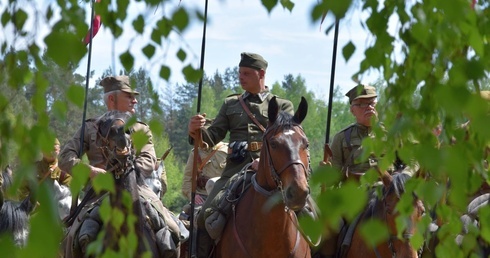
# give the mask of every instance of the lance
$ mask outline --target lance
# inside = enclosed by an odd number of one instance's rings
[[[92,5],[91,12],[90,27],[88,43],[89,44],[86,75],[85,89],[84,104],[83,108],[82,123],[80,133],[80,145],[78,153],[78,158],[80,158],[82,151],[83,153],[85,122],[86,118],[89,83],[90,70],[91,62],[92,44],[94,33],[94,28],[95,6],[95,2],[99,1],[101,0],[91,0]],[[78,206],[78,200],[79,194],[77,194],[72,196],[72,204],[70,209],[70,213],[64,220],[65,225],[69,226],[73,223],[74,219],[84,205],[86,201],[85,200],[90,198],[85,198]],[[92,187],[86,195],[90,195],[94,193]]]
[[[199,151],[199,146],[201,146],[202,139],[201,130],[199,130],[195,139],[194,138],[193,160],[193,164],[191,184],[191,198],[190,221],[190,228],[189,251],[192,257],[196,257],[196,237],[194,231],[194,227],[195,199],[197,184],[197,176]],[[201,104],[202,87],[204,74],[204,67],[205,45],[207,21],[208,0],[206,0],[205,3],[204,13],[203,32],[201,48],[200,70],[202,74],[200,79],[198,88],[197,105],[197,114],[200,114]]]
[[[330,132],[331,118],[333,99],[333,94],[335,75],[336,62],[337,50],[338,39],[339,21],[337,18],[335,22],[334,36],[334,40],[332,58],[331,73],[329,93],[328,109],[327,114],[326,133],[323,162],[322,160],[321,165],[331,164],[330,160],[332,156],[332,152],[329,145],[329,138]]]

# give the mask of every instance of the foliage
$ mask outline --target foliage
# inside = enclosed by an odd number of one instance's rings
[[[364,52],[365,58],[355,76],[374,70],[380,71],[384,78],[375,84],[380,87],[379,119],[386,129],[374,128],[376,135],[383,135],[366,144],[367,152],[386,156],[379,164],[383,170],[390,164],[396,149],[403,160],[415,160],[432,176],[426,180],[414,180],[413,189],[444,222],[449,222],[442,227],[441,242],[436,251],[438,255],[468,256],[475,250],[454,247],[452,236],[458,229],[457,217],[465,208],[469,198],[483,182],[488,181],[488,169],[484,165],[482,152],[490,140],[488,105],[476,94],[483,89],[489,89],[490,47],[488,43],[490,8],[488,1],[480,1],[473,9],[470,0],[377,1],[373,0],[341,1],[312,1],[311,19],[318,22],[324,14],[341,19],[349,17],[356,8],[370,14],[362,24],[374,37]],[[36,160],[41,150],[48,149],[54,137],[59,137],[63,144],[81,125],[86,78],[74,72],[88,51],[81,41],[88,29],[85,21],[89,14],[86,10],[89,2],[61,1],[50,2],[44,9],[39,8],[36,1],[22,0],[3,3],[0,17],[3,31],[12,36],[0,39],[0,165],[15,164],[17,173],[16,180],[20,181],[33,172],[32,160]],[[129,49],[119,57],[125,70],[119,73],[130,74],[142,94],[137,113],[151,127],[159,155],[172,144],[175,149],[166,162],[170,186],[164,202],[177,212],[183,203],[179,196],[182,165],[191,149],[187,141],[186,122],[197,110],[197,82],[203,74],[203,100],[200,112],[213,117],[224,99],[227,95],[241,91],[237,78],[236,67],[226,69],[223,74],[216,73],[208,77],[190,64],[182,71],[188,83],[169,87],[161,100],[146,72],[135,68],[132,53]],[[133,26],[139,37],[149,39],[142,51],[150,61],[156,59],[156,52],[165,47],[165,42],[170,36],[185,31],[191,22],[202,19],[201,13],[188,10],[174,3],[150,0],[131,2],[117,0],[107,4],[96,4],[95,9],[115,38],[121,37],[123,26]],[[298,104],[300,95],[307,97],[311,111],[303,124],[309,137],[313,168],[321,158],[325,135],[325,118],[328,104],[308,92],[302,77],[288,74],[283,81],[272,84],[271,91]],[[326,217],[323,222],[332,227],[341,216],[352,216],[359,208],[363,199],[350,196],[351,187],[318,195],[319,206]],[[9,247],[14,256],[44,257],[57,248],[53,246],[59,235],[42,235],[46,225],[59,229],[50,222],[43,225],[46,214],[41,211],[33,221],[32,238],[27,248],[22,251]],[[335,92],[330,137],[352,121],[338,87]],[[101,87],[92,87],[87,92],[87,118],[96,116],[104,112]],[[167,12],[156,20],[149,20],[142,12],[133,16],[127,16],[133,3],[153,9],[160,5],[170,7]],[[313,183],[334,183],[337,179],[329,174],[329,169],[318,168],[312,179]],[[263,0],[261,5],[269,11],[279,5],[294,12],[294,2],[287,0]],[[344,58],[349,59],[357,48],[351,41],[341,48]],[[441,123],[444,129],[440,139],[442,143],[439,148],[431,130]],[[50,26],[46,35],[30,26],[42,23]],[[166,80],[171,72],[170,67],[162,66],[160,76]],[[471,126],[464,131],[459,124],[471,118]],[[187,54],[181,49],[176,54],[185,64]],[[387,27],[394,20],[396,24],[394,32]],[[451,191],[445,188],[447,179],[451,180]],[[488,240],[487,227],[480,231]],[[431,186],[438,186],[437,191],[430,191]],[[380,227],[372,223],[372,231]],[[47,247],[40,252],[38,246]]]

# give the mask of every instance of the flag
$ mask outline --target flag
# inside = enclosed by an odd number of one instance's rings
[[[93,39],[99,30],[101,26],[101,19],[100,15],[95,15],[95,16],[92,23],[92,39]],[[86,45],[90,43],[91,38],[90,37],[90,30],[89,30],[86,35],[83,41]],[[100,0],[95,0],[95,2],[100,2]]]

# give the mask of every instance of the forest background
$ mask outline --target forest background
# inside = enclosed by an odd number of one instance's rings
[[[409,215],[414,193],[423,201],[428,211],[442,221],[436,257],[469,257],[474,254],[479,240],[490,244],[490,220],[482,219],[481,224],[466,236],[464,246],[454,245],[454,235],[461,231],[460,215],[466,211],[469,198],[485,182],[489,182],[488,155],[484,155],[490,141],[489,105],[479,95],[480,90],[489,89],[490,61],[490,2],[486,0],[419,0],[415,1],[379,0],[313,0],[309,19],[319,22],[326,13],[325,32],[331,31],[335,20],[348,18],[355,9],[368,12],[370,16],[361,24],[372,36],[373,40],[364,46],[364,58],[353,72],[353,78],[373,70],[381,74],[380,89],[379,120],[383,122],[385,130],[376,125],[373,130],[378,137],[362,142],[366,153],[384,157],[378,161],[379,169],[387,169],[398,153],[402,160],[416,160],[431,176],[427,178],[413,178],[407,182],[406,191],[397,206],[400,216],[397,226],[400,233],[405,226],[403,218]],[[0,165],[15,164],[16,184],[34,173],[33,161],[39,158],[39,153],[50,148],[55,137],[65,142],[81,124],[85,77],[73,73],[89,50],[81,41],[88,30],[86,9],[77,0],[53,1],[47,9],[29,13],[20,1],[10,0],[0,16],[1,27],[12,32],[13,39],[0,38]],[[186,143],[187,120],[196,112],[196,85],[203,74],[197,66],[185,65],[182,72],[187,82],[159,95],[153,90],[151,81],[145,71],[137,68],[130,49],[118,56],[124,71],[134,77],[141,93],[137,116],[151,126],[159,156],[172,144],[175,149],[165,162],[171,186],[165,198],[166,204],[175,210],[182,206],[179,185],[183,162],[192,147]],[[138,0],[148,8],[138,14],[128,17],[129,0],[102,1],[95,9],[114,37],[120,37],[125,24],[130,24],[139,36],[149,42],[140,50],[149,61],[159,58],[154,53],[165,48],[165,42],[172,34],[181,34],[189,25],[190,20],[202,22],[202,10],[190,10],[178,5],[157,20],[146,20],[144,14],[168,1]],[[311,142],[312,165],[316,168],[309,182],[314,190],[320,185],[336,183],[335,173],[320,173],[330,168],[317,168],[316,164],[321,158],[325,135],[326,101],[307,91],[301,77],[285,71],[285,80],[271,84],[273,92],[297,104],[301,95],[307,98],[310,109],[304,125]],[[302,223],[303,229],[310,235],[328,234],[327,228],[335,227],[341,217],[352,221],[367,203],[366,193],[356,185],[346,184],[339,188],[330,188],[316,197],[322,219],[316,222]],[[7,241],[0,241],[0,250],[15,257],[56,257],[63,231],[52,209],[46,209],[46,205],[31,220],[31,232],[27,248],[15,248]],[[206,75],[203,90],[202,111],[213,117],[224,97],[237,91],[236,68],[232,67],[215,75]],[[336,91],[331,134],[351,122],[342,93]],[[374,244],[391,237],[381,222],[366,225],[365,238]],[[102,113],[101,87],[88,90],[88,118]],[[42,39],[45,47],[41,48],[35,32],[25,25],[31,15],[38,22],[47,23],[52,30]],[[294,0],[261,0],[257,7],[269,11],[280,6],[294,13]],[[430,217],[426,215],[417,225],[418,230],[410,240],[414,248],[422,247]],[[78,184],[72,183],[72,191],[77,192],[89,176],[81,170],[73,174]],[[348,61],[357,47],[349,42],[338,49],[342,57]],[[368,170],[364,183],[374,183],[378,177],[374,170]],[[168,80],[172,67],[161,65],[159,76]],[[490,205],[479,210],[479,217],[490,218]],[[174,54],[185,64],[187,53],[179,48]],[[41,188],[39,196],[46,203],[50,203],[49,192]],[[433,131],[440,124],[444,129],[439,139],[434,138]],[[394,31],[387,30],[392,18],[397,18]],[[461,123],[470,120],[472,124],[467,130],[462,130]],[[23,49],[11,48],[22,41]]]
[[[143,122],[151,123],[152,127],[162,128],[160,132],[152,134],[157,156],[162,156],[169,147],[174,147],[164,162],[168,181],[168,190],[163,200],[166,206],[177,214],[186,202],[181,193],[181,187],[184,167],[193,146],[188,143],[187,124],[191,116],[196,114],[197,104],[198,83],[177,84],[172,87],[167,87],[168,92],[157,92],[153,87],[152,80],[148,72],[142,69],[131,71],[120,71],[119,74],[126,74],[130,76],[133,85],[140,94],[137,98],[136,115]],[[42,96],[46,101],[46,113],[50,130],[57,136],[62,145],[71,138],[81,125],[83,117],[83,104],[85,76],[75,73],[76,66],[69,69],[61,67],[44,55],[42,61],[44,66],[48,68],[42,75],[48,80],[48,86]],[[310,142],[311,159],[313,164],[318,164],[323,158],[323,148],[325,139],[328,100],[317,98],[313,92],[309,91],[304,79],[300,75],[286,74],[283,81],[274,83],[270,86],[271,92],[283,98],[291,100],[296,107],[299,103],[301,95],[308,100],[309,112],[303,124]],[[231,67],[221,73],[217,70],[212,76],[204,75],[202,92],[201,113],[206,113],[209,118],[215,117],[225,98],[232,94],[243,92],[238,79],[238,67]],[[10,101],[10,107],[5,110],[5,118],[14,120],[20,118],[24,124],[34,124],[39,117],[32,111],[33,97],[36,91],[36,86],[31,84],[16,90],[11,89],[6,83],[1,83],[0,89]],[[353,117],[349,111],[347,99],[337,86],[335,91],[332,114],[331,136],[353,121]],[[107,109],[103,101],[103,87],[98,85],[99,81],[106,76],[112,76],[112,70],[108,67],[100,78],[95,78],[97,86],[89,88],[87,99],[87,118],[97,117],[104,113]],[[7,163],[14,167],[20,162],[13,147],[7,154]],[[73,104],[69,99],[65,98],[66,94],[76,94],[77,103]],[[66,112],[66,116],[58,113],[60,109]]]

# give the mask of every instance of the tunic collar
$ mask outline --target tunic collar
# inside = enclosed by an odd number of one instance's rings
[[[266,85],[266,89],[263,91],[257,94],[253,94],[247,91],[243,93],[243,99],[252,98],[255,96],[258,96],[261,102],[262,102],[266,99],[270,92],[269,91],[268,87]]]

